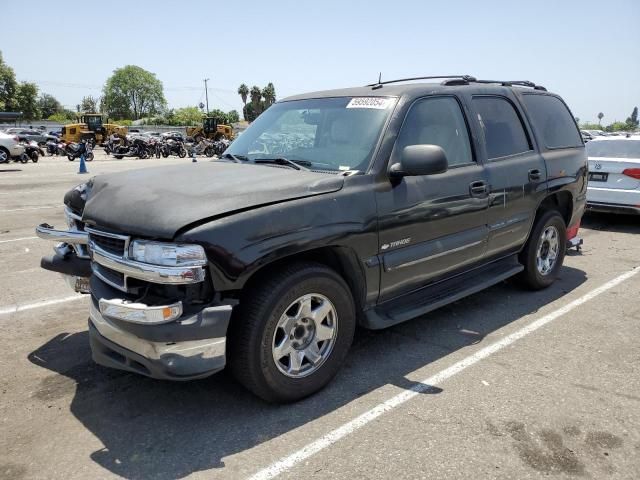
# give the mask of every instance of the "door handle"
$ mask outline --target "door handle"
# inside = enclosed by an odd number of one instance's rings
[[[489,187],[487,183],[483,181],[475,181],[470,184],[469,188],[471,196],[476,197],[483,197],[487,195],[489,190]]]
[[[538,169],[532,169],[528,171],[528,176],[529,180],[533,181],[537,181],[541,179],[541,171]]]

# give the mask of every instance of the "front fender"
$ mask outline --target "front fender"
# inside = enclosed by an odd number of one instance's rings
[[[253,274],[270,263],[319,248],[332,247],[344,247],[353,251],[362,267],[366,269],[367,259],[376,256],[378,247],[376,210],[373,190],[366,177],[362,176],[350,187],[337,192],[281,203],[235,214],[197,227],[180,235],[176,240],[181,242],[198,243],[204,246],[208,255],[214,288],[218,291],[240,290]]]

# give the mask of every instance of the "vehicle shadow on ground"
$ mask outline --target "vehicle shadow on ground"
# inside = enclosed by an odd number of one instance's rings
[[[91,361],[87,332],[57,335],[28,356],[30,361],[55,373],[45,378],[34,395],[44,401],[73,394],[70,412],[104,444],[103,448],[92,453],[90,458],[111,472],[128,479],[165,479],[182,478],[192,473],[225,466],[225,458],[245,451],[318,419],[376,389],[389,384],[410,389],[418,384],[406,377],[416,370],[471,345],[482,343],[487,335],[560,298],[586,281],[585,272],[564,266],[559,280],[548,289],[537,292],[524,291],[510,282],[498,285],[415,320],[381,331],[358,331],[345,367],[329,387],[307,399],[290,405],[271,405],[263,402],[244,390],[224,372],[208,379],[184,383],[163,382],[98,366]],[[424,386],[421,393],[438,395],[446,385]],[[303,445],[291,445],[285,452],[289,453]],[[240,472],[228,471],[230,477],[238,477]]]
[[[589,212],[582,218],[581,228],[591,230],[606,231],[618,233],[633,233],[640,234],[640,216],[636,215],[628,215],[604,213],[593,212]]]

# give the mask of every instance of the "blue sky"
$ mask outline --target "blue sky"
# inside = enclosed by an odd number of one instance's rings
[[[279,98],[301,92],[371,83],[382,70],[383,79],[439,74],[472,74],[480,78],[503,79],[529,79],[562,95],[579,119],[596,121],[599,110],[605,114],[603,123],[626,119],[640,100],[640,0],[612,1],[450,1],[282,1],[180,1],[128,2],[117,0],[71,4],[31,0],[27,11],[23,2],[10,1],[3,4],[0,49],[20,80],[36,81],[44,92],[53,94],[66,106],[73,107],[85,94],[100,95],[101,87],[115,68],[134,63],[156,74],[165,86],[165,94],[171,107],[195,105],[204,100],[203,78],[210,78],[209,108],[241,109],[241,101],[236,92],[239,83],[262,86],[272,80]]]

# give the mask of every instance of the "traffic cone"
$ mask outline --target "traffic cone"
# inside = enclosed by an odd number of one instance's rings
[[[83,153],[80,158],[80,162],[78,174],[84,174],[89,173],[86,167],[85,159],[85,155]]]

